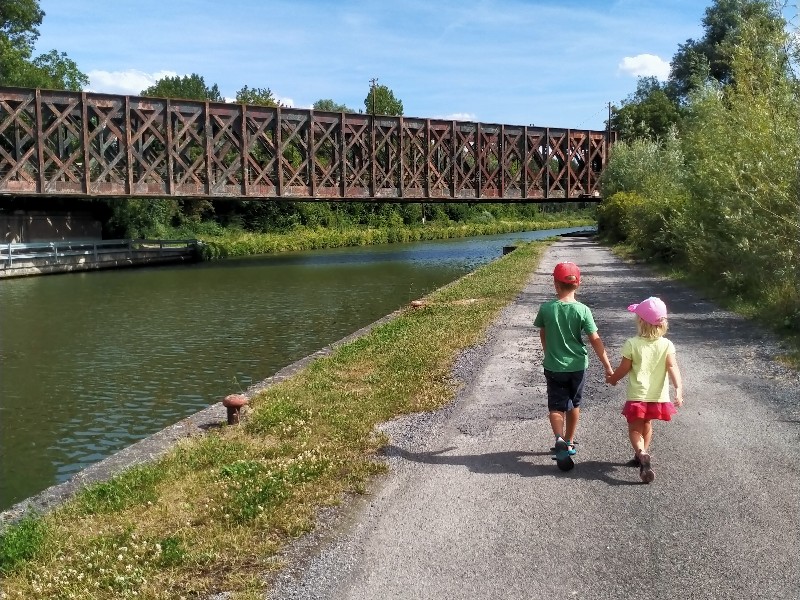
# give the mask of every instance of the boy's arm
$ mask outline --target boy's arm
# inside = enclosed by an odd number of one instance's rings
[[[540,339],[543,351],[546,351],[546,343],[545,330],[543,326],[539,331]]]
[[[632,367],[632,360],[628,358],[624,357],[620,360],[620,364],[614,372],[607,378],[606,382],[612,385],[616,385],[618,381],[626,376],[630,371]]]
[[[683,404],[682,379],[680,371],[674,354],[668,354],[666,361],[667,370],[669,378],[675,390],[675,405],[680,406]]]
[[[596,331],[588,335],[588,339],[592,347],[605,369],[606,376],[610,376],[614,370],[609,360],[603,343],[598,333]]]

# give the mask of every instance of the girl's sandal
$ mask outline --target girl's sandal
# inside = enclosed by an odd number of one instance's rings
[[[655,474],[651,466],[651,459],[649,454],[645,452],[641,452],[638,456],[640,464],[640,479],[645,483],[649,484],[654,480]]]

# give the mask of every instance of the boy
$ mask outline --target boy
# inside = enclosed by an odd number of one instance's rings
[[[555,449],[557,465],[563,470],[569,470],[575,465],[572,457],[575,453],[574,445],[586,370],[588,366],[588,352],[580,334],[585,333],[589,342],[603,365],[607,376],[614,372],[589,308],[574,298],[580,283],[580,270],[572,261],[556,264],[553,274],[557,298],[541,305],[533,325],[540,328],[540,337],[544,353],[543,366],[547,387],[549,418],[553,433],[556,439]]]

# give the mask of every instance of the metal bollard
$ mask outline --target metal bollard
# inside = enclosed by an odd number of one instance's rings
[[[248,400],[243,394],[232,394],[225,397],[223,401],[223,406],[225,406],[227,410],[227,421],[228,425],[237,425],[240,421],[240,411],[242,407],[248,404]]]

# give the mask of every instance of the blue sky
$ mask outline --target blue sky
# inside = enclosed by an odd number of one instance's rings
[[[703,37],[702,18],[711,0],[405,0],[392,2],[300,0],[114,0],[39,0],[45,14],[36,48],[38,54],[54,49],[66,53],[90,79],[90,91],[135,95],[163,76],[200,74],[208,85],[217,84],[223,96],[232,99],[242,86],[270,88],[275,96],[290,107],[309,108],[317,99],[328,98],[357,110],[363,108],[372,77],[385,85],[403,102],[405,116],[469,120],[503,124],[603,129],[609,102],[617,104],[636,89],[637,76],[668,76],[669,62],[682,42]]]

